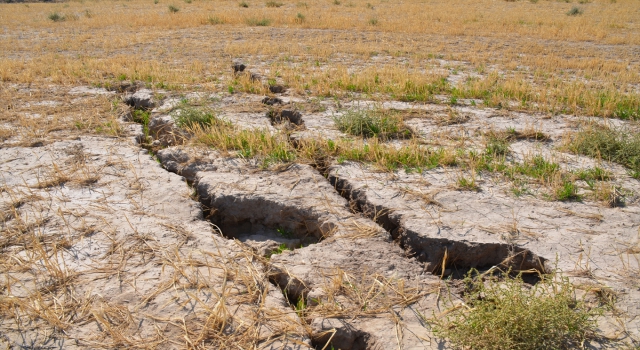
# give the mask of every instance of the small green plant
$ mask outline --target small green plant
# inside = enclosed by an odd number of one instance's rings
[[[369,18],[368,24],[372,26],[374,26],[378,25],[378,21],[379,22],[377,18],[371,18],[370,20]]]
[[[154,0],[154,4],[158,4],[159,2],[159,0]]]
[[[566,13],[569,16],[577,16],[582,14],[583,12],[584,11],[580,8],[576,6],[575,6]]]
[[[179,12],[180,9],[177,7],[173,5],[169,5],[168,8],[169,12],[171,13],[175,13]]]
[[[577,193],[577,188],[573,182],[569,180],[563,180],[560,185],[555,191],[555,198],[560,201],[580,200],[580,196]]]
[[[530,193],[529,189],[524,186],[518,186],[514,185],[511,189],[512,193],[517,197],[520,197],[526,194],[528,194]]]
[[[287,245],[283,243],[284,244],[280,244],[278,247],[271,251],[266,254],[266,258],[270,258],[274,255],[280,254],[284,252],[285,251],[290,250]]]
[[[372,110],[360,109],[350,109],[341,115],[333,118],[337,128],[341,131],[356,136],[367,137],[376,137],[384,139],[391,138],[405,138],[411,136],[411,131],[405,127],[402,118],[387,111],[376,109]]]
[[[190,4],[192,3],[192,0],[184,0],[185,3]]]
[[[259,19],[255,18],[250,18],[245,22],[250,26],[268,26],[271,24],[271,20],[266,18]]]
[[[62,15],[57,12],[52,12],[54,13],[49,14],[48,19],[49,19],[54,22],[59,22],[66,21],[66,16],[64,15]]]
[[[297,13],[296,20],[295,18],[296,23],[303,23],[305,21],[306,17],[301,13]]]
[[[285,228],[279,227],[281,228],[277,228],[276,230],[280,236],[284,238],[289,239],[293,238],[294,236],[293,232],[291,232],[285,229]]]
[[[142,125],[143,127],[143,132],[146,140],[148,138],[149,134],[149,130],[148,126],[150,121],[151,112],[147,110],[139,110],[137,109],[132,111],[132,117],[133,121]]]
[[[484,152],[487,155],[495,157],[496,156],[504,156],[510,153],[510,145],[505,139],[493,137],[490,137],[486,145]]]
[[[305,312],[306,306],[306,302],[304,297],[300,297],[296,303],[294,307],[295,307],[296,313],[297,313],[299,317],[303,317]]]
[[[278,2],[274,1],[270,1],[266,2],[266,7],[277,8],[283,6],[283,3]]]
[[[249,6],[249,4],[245,1],[243,1],[239,3],[239,7],[246,8],[250,7]]]
[[[340,5],[341,3],[342,2],[338,0],[334,0],[333,3],[335,5]]]
[[[507,349],[538,350],[565,349],[579,347],[585,340],[593,335],[597,327],[596,321],[604,310],[597,306],[591,308],[583,301],[575,298],[575,289],[569,280],[557,274],[541,275],[539,282],[532,286],[526,285],[519,274],[513,279],[507,271],[496,276],[480,274],[475,270],[471,270],[464,280],[463,305],[454,304],[450,299],[446,302],[449,309],[439,317],[435,315],[427,321],[432,325],[435,336],[442,338],[447,338],[456,348],[473,349],[502,350]]]
[[[464,176],[459,176],[456,182],[458,190],[467,191],[476,191],[476,192],[480,190],[479,186],[478,186],[474,176],[473,175],[470,179]]]

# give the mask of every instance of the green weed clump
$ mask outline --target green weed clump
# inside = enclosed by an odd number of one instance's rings
[[[566,13],[569,16],[577,16],[582,14],[583,12],[584,11],[580,8],[576,6],[574,6],[573,8]]]
[[[250,26],[268,26],[271,24],[271,20],[266,18],[259,19],[255,18],[250,18],[245,22]]]
[[[62,15],[57,12],[52,12],[54,13],[49,14],[48,19],[54,22],[59,22],[66,21],[66,16],[64,15]]]
[[[548,181],[552,179],[552,177],[560,171],[560,168],[558,164],[553,162],[547,161],[544,157],[540,155],[535,156],[527,159],[522,163],[514,165],[514,171],[520,174],[544,181]]]
[[[586,182],[589,184],[595,181],[605,181],[611,179],[611,173],[606,170],[596,166],[593,168],[581,169],[574,172],[578,179]],[[592,187],[592,185],[589,186]]]
[[[618,98],[618,101],[613,109],[613,117],[625,120],[636,120],[640,119],[640,106],[637,99],[625,98]]]
[[[277,8],[283,6],[283,3],[275,1],[269,1],[267,2],[266,3],[266,7]]]
[[[406,138],[412,135],[411,131],[405,126],[400,116],[383,110],[375,109],[371,110],[359,109],[351,109],[339,116],[333,118],[337,128],[341,131],[351,135],[367,138],[372,137],[376,137],[381,139],[398,138]]]
[[[485,147],[485,154],[492,156],[505,156],[509,154],[510,150],[510,145],[508,141],[502,138],[493,137],[489,137]]]
[[[225,20],[219,17],[215,16],[211,16],[207,18],[207,23],[213,25],[225,24]]]
[[[150,111],[144,110],[139,110],[137,109],[132,111],[132,117],[133,121],[142,125],[143,127],[143,131],[145,138],[146,139],[149,135],[149,130],[148,126],[150,121],[150,115],[151,115]]]
[[[573,153],[603,159],[621,164],[629,168],[633,175],[640,173],[640,133],[635,132],[628,130],[615,128],[599,125],[591,125],[574,134],[565,146],[566,149]]]
[[[450,309],[441,317],[435,316],[429,320],[437,337],[445,338],[457,347],[467,349],[483,349],[494,350],[517,349],[521,350],[562,349],[580,347],[585,340],[593,335],[596,329],[596,319],[602,312],[601,307],[589,308],[583,300],[576,299],[574,287],[567,279],[557,275],[545,276],[533,287],[524,283],[521,274],[512,279],[506,271],[498,276],[484,277],[473,269],[464,280],[465,288],[463,296],[464,305],[453,305],[452,301],[448,301]]]
[[[555,190],[555,199],[559,201],[576,201],[581,199],[580,195],[578,195],[577,188],[574,182],[568,179],[564,179]]]
[[[191,128],[197,125],[203,127],[211,126],[213,124],[229,124],[229,122],[224,121],[216,117],[212,111],[199,109],[191,107],[184,107],[176,110],[172,112],[172,116],[175,121],[177,126],[183,128]]]
[[[175,13],[179,12],[180,9],[177,7],[173,5],[169,5],[168,8],[169,12],[171,13]]]
[[[459,176],[456,181],[457,187],[459,190],[466,191],[479,191],[480,189],[476,181],[475,176],[474,177],[472,173],[472,177],[468,178],[463,176]]]

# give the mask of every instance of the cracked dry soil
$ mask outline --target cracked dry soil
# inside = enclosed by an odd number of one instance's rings
[[[610,339],[639,339],[640,289],[637,258],[640,235],[640,210],[636,197],[629,196],[624,207],[609,208],[592,202],[553,202],[533,196],[514,197],[502,182],[487,177],[480,183],[481,191],[461,191],[452,186],[452,170],[441,167],[421,172],[381,172],[364,163],[331,161],[323,166],[294,163],[264,169],[251,160],[192,145],[178,145],[186,134],[177,128],[170,113],[180,99],[165,95],[163,103],[140,105],[154,96],[139,90],[140,101],[127,97],[132,106],[151,108],[149,131],[156,141],[152,154],[135,142],[145,141],[141,126],[120,121],[129,128],[128,137],[48,135],[43,143],[24,147],[9,137],[0,148],[2,227],[2,256],[0,342],[10,348],[172,348],[344,349],[438,349],[450,346],[444,341],[432,337],[426,318],[442,311],[439,298],[445,287],[443,278],[459,278],[470,268],[486,269],[496,266],[537,274],[559,269],[576,284],[609,287],[617,297],[614,310],[599,319],[599,330]],[[290,130],[292,142],[312,137],[343,137],[331,121],[338,108],[327,101],[324,112],[301,113],[286,106],[275,109],[260,104],[261,96],[220,97],[212,102],[230,122],[247,129]],[[419,111],[406,122],[424,139],[444,140],[433,133],[470,131],[506,125],[522,126],[521,120],[538,118],[518,113],[491,115],[491,111],[462,107],[459,111],[470,116],[463,124],[438,127],[438,119],[429,116],[444,112],[438,106],[391,103],[395,109]],[[561,128],[572,128],[565,118],[539,119],[538,127],[553,139],[546,143],[520,141],[512,146],[522,157],[531,152],[554,154],[566,167],[576,167],[592,160],[557,152],[553,146]],[[627,189],[638,192],[639,184],[615,164],[606,164]],[[109,93],[104,89],[77,89],[72,93],[90,97]],[[305,103],[284,94],[279,104]]]

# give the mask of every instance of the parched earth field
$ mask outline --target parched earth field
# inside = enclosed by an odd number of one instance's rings
[[[640,347],[640,4],[637,0],[547,1],[458,0],[446,1],[222,1],[111,0],[46,3],[0,3],[0,344],[7,349],[143,348],[164,349],[558,349],[563,348],[636,349]]]

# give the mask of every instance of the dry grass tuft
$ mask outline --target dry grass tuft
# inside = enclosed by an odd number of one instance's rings
[[[337,268],[324,276],[321,284],[323,292],[318,298],[307,298],[306,306],[301,314],[305,317],[323,317],[327,318],[334,317],[352,317],[376,315],[390,312],[393,307],[399,306],[404,307],[414,303],[426,293],[418,288],[406,285],[406,281],[402,279],[390,279],[380,275],[365,272],[355,273],[349,273],[341,269]]]
[[[465,123],[470,120],[469,115],[461,114],[453,108],[449,108],[446,115],[440,115],[435,118],[436,124],[440,126],[445,126]]]
[[[14,136],[14,132],[12,129],[4,127],[0,127],[0,142],[2,142]]]

